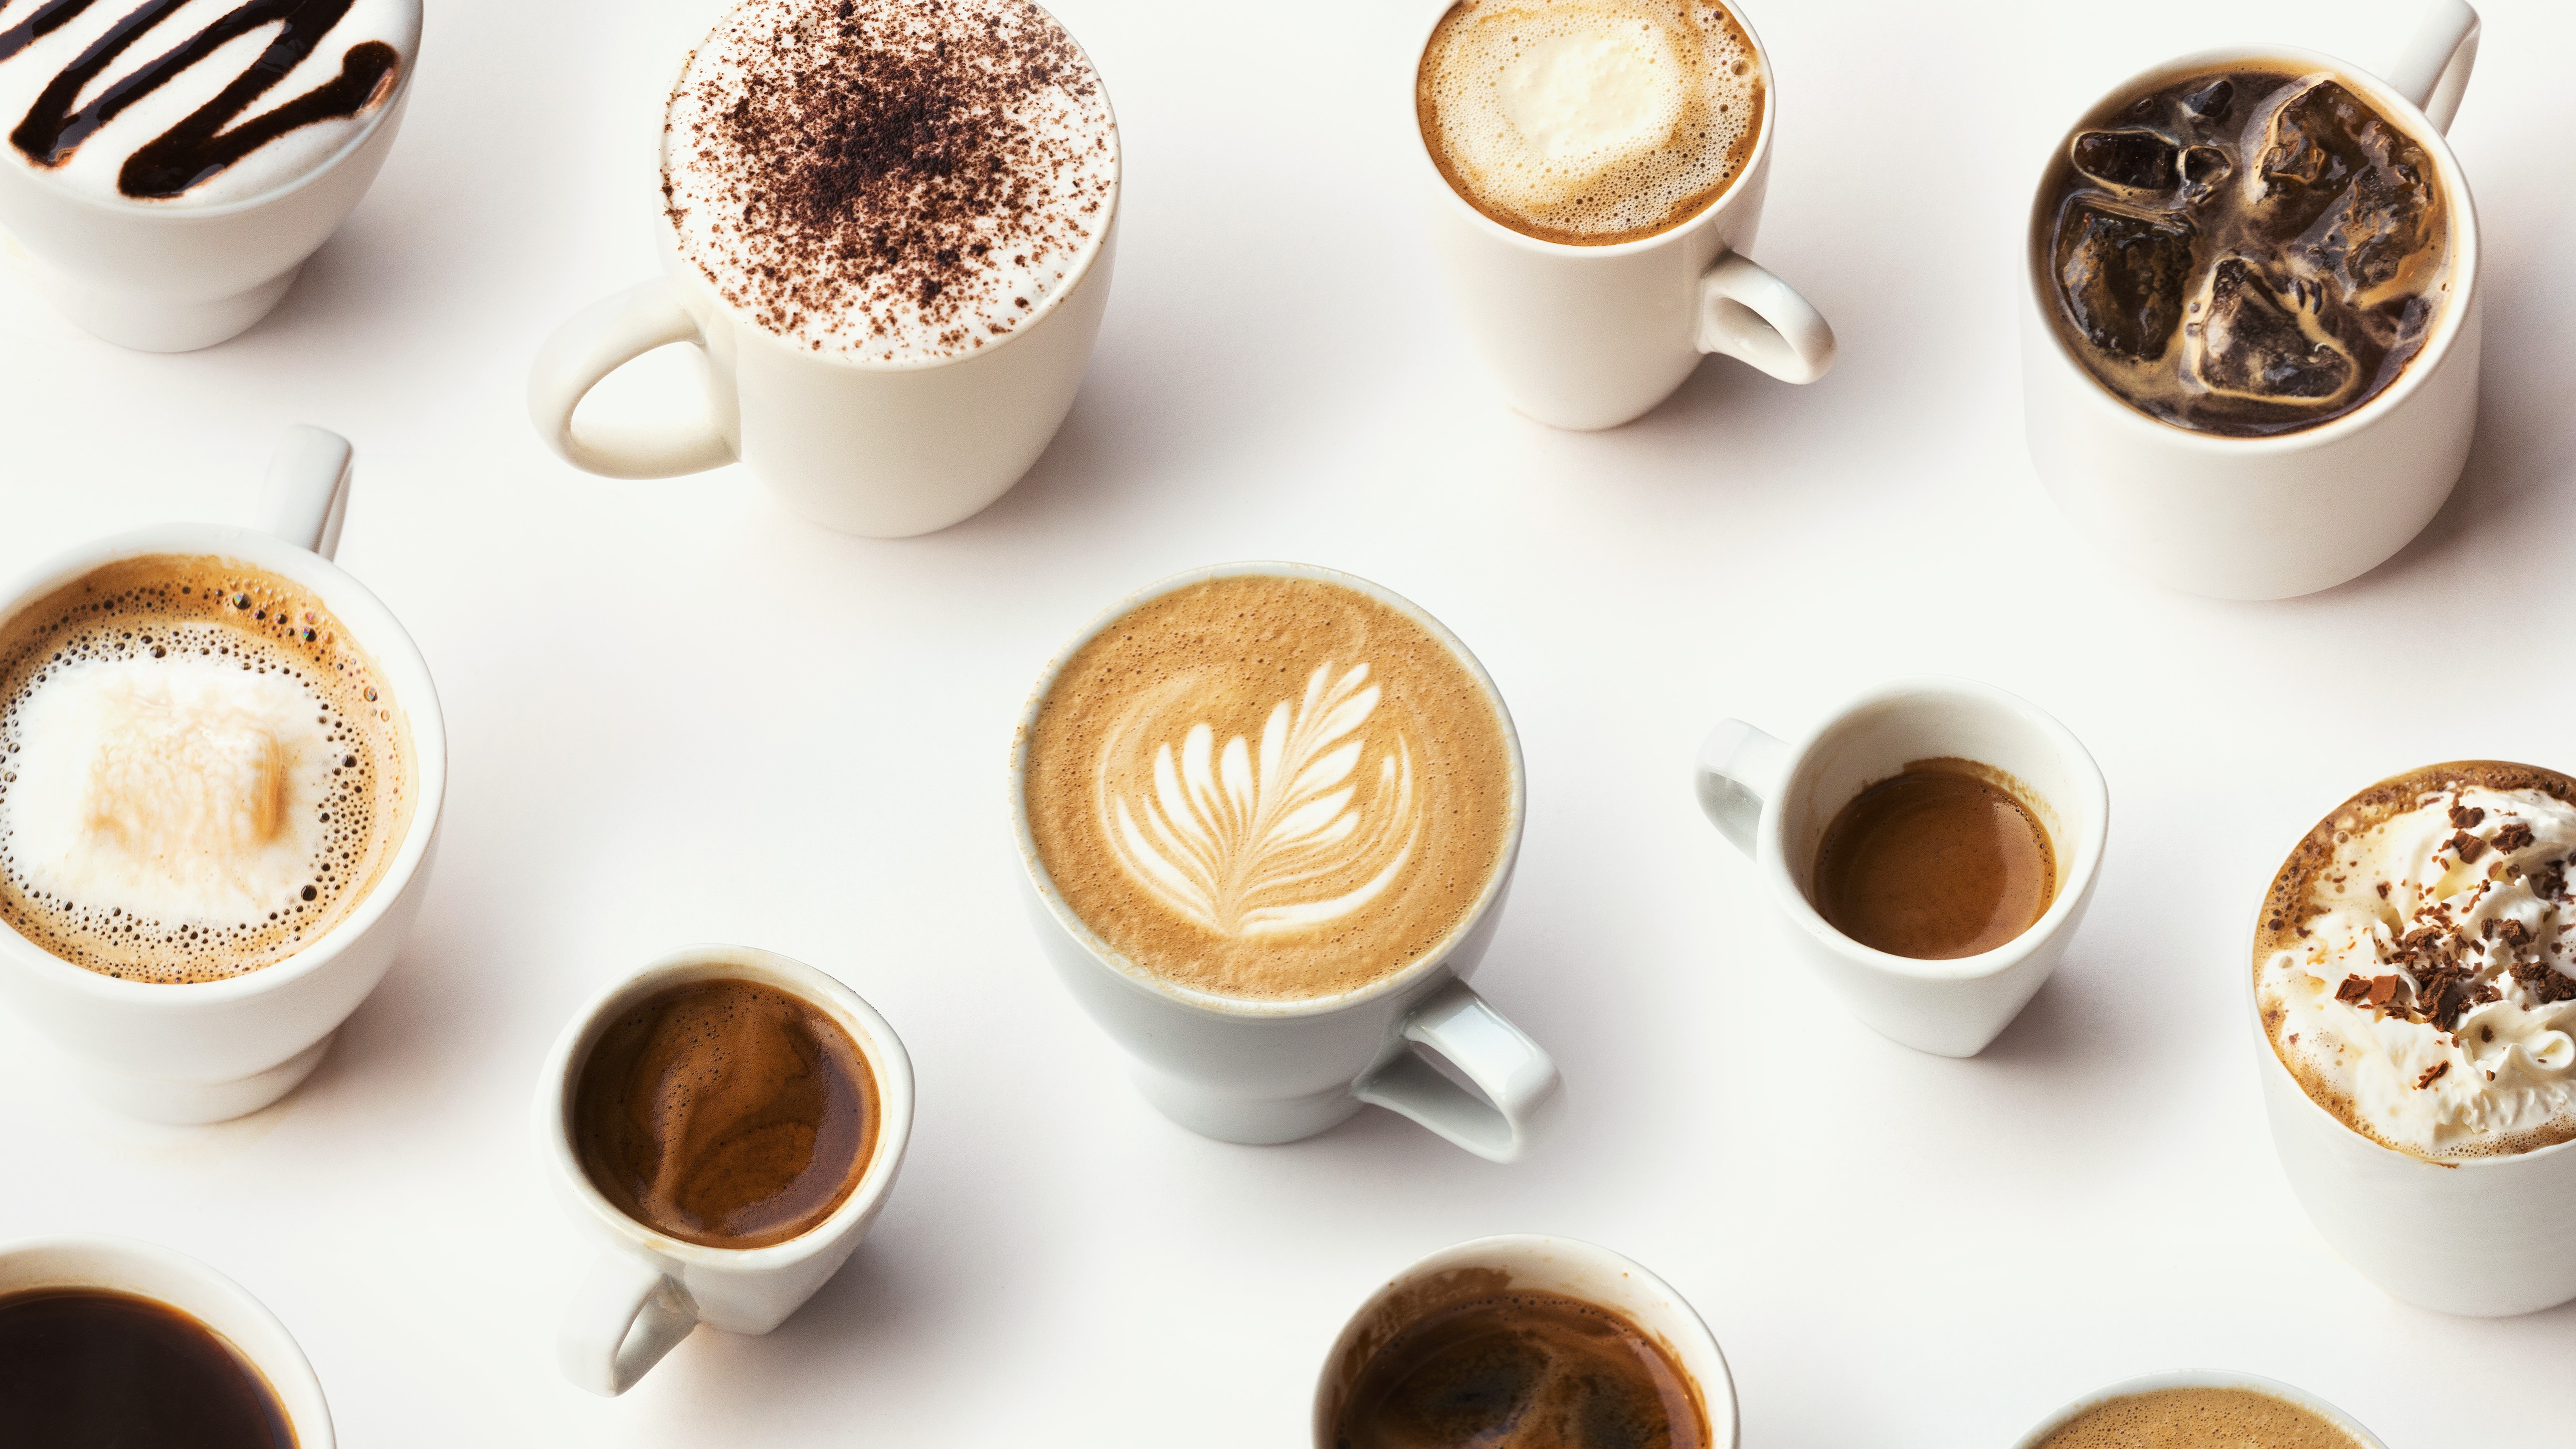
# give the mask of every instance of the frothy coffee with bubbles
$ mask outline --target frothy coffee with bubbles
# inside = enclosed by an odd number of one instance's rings
[[[1062,664],[1026,738],[1026,816],[1042,867],[1067,905],[1112,948],[1144,971],[1190,989],[1252,999],[1307,999],[1356,990],[1436,953],[1481,901],[1501,866],[1516,808],[1512,758],[1497,705],[1454,651],[1406,612],[1341,583],[1256,574],[1218,578],[1159,595],[1103,629]]]
[[[318,597],[292,581],[233,559],[163,554],[105,566],[24,610],[0,632],[0,920],[53,955],[108,976],[167,983],[212,981],[273,965],[325,933],[364,901],[407,832],[417,792],[407,723],[379,669]]]
[[[1736,182],[1749,165],[1761,130],[1767,88],[1760,57],[1747,31],[1724,7],[1704,0],[1463,0],[1443,18],[1424,51],[1417,79],[1417,111],[1423,137],[1442,174],[1459,194],[1493,220],[1530,236],[1569,244],[1606,245],[1653,236],[1695,216]]]

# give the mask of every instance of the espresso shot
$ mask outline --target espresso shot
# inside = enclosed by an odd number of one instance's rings
[[[1505,1291],[1435,1308],[1396,1330],[1369,1358],[1333,1412],[1333,1449],[1704,1449],[1712,1442],[1707,1415],[1696,1387],[1665,1346],[1625,1316],[1604,1307],[1550,1291]]]
[[[263,1375],[223,1337],[190,1314],[156,1299],[102,1288],[39,1288],[0,1297],[0,1444],[47,1449],[294,1449],[298,1443],[286,1412]]]
[[[2060,871],[2050,836],[2037,810],[2000,772],[1961,758],[1912,761],[1896,776],[1872,783],[1838,812],[1823,834],[1814,872],[1814,905],[1832,926],[1866,947],[1913,959],[1942,960],[1979,955],[2010,943],[2044,916],[2055,896]]]

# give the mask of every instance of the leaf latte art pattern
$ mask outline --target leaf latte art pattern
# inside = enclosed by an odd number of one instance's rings
[[[1300,700],[1279,702],[1268,716],[1257,750],[1239,734],[1218,749],[1211,724],[1194,722],[1175,749],[1168,739],[1155,742],[1150,793],[1118,791],[1105,767],[1099,781],[1104,832],[1117,859],[1170,911],[1212,932],[1241,939],[1306,928],[1350,916],[1385,891],[1412,857],[1426,830],[1410,747],[1400,735],[1377,762],[1375,793],[1358,801],[1365,741],[1353,737],[1368,721],[1382,698],[1365,662],[1339,674],[1329,662],[1313,673]]]

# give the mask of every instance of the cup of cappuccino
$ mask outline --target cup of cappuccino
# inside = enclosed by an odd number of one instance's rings
[[[2240,1449],[2386,1449],[2382,1441],[2337,1408],[2291,1385],[2253,1375],[2203,1370],[2190,1370],[2142,1376],[2111,1385],[2061,1407],[2016,1443],[2012,1449]]]
[[[667,477],[742,462],[800,516],[852,534],[898,538],[943,529],[985,508],[1028,471],[1059,427],[1080,385],[1108,297],[1120,193],[1119,136],[1106,90],[1082,49],[1050,14],[1026,0],[740,0],[688,59],[669,98],[654,199],[666,275],[601,302],[563,324],[537,356],[527,400],[539,436],[574,466],[610,477]],[[704,415],[657,427],[603,428],[576,420],[580,400],[611,372],[644,353],[677,342],[698,346],[708,362]]]
[[[2474,429],[2482,326],[2478,221],[2465,178],[2443,137],[2475,62],[2479,17],[2462,0],[2439,1],[2386,80],[2327,56],[2279,47],[2241,47],[2187,55],[2121,82],[2059,141],[2044,170],[2030,219],[2022,350],[2028,442],[2040,480],[2094,547],[2150,580],[2188,593],[2250,600],[2304,595],[2357,577],[2399,551],[2438,511],[2466,462]]]
[[[2548,1247],[2576,1233],[2576,853],[2576,777],[2543,767],[2480,759],[2432,765],[2374,784],[2338,806],[2301,838],[2274,878],[2255,925],[2250,979],[2252,1018],[2264,1043],[2260,1070],[2273,1139],[2294,1192],[2326,1241],[2391,1296],[2438,1311],[2484,1317],[2536,1311],[2576,1298],[2576,1264]]]
[[[1900,1044],[1947,1057],[1975,1056],[2005,1028],[2057,967],[2089,904],[2107,835],[2108,789],[2088,752],[2062,724],[2025,700],[1967,679],[1925,678],[1888,683],[1847,704],[1793,744],[1738,719],[1721,722],[1701,746],[1695,777],[1700,804],[1722,834],[1749,857],[1771,898],[1780,950],[1822,976],[1865,1024]]]
[[[1736,357],[1786,382],[1815,382],[1832,364],[1834,334],[1813,305],[1749,257],[1763,204],[1775,107],[1771,62],[1732,0],[1458,0],[1432,22],[1414,71],[1415,130],[1429,233],[1451,295],[1471,339],[1516,411],[1559,428],[1607,429],[1637,418],[1674,392],[1710,352]]]
[[[153,1120],[196,1124],[245,1114],[278,1099],[313,1071],[334,1032],[391,967],[426,893],[445,783],[443,726],[430,674],[408,635],[376,596],[331,562],[345,511],[351,453],[344,439],[298,427],[276,455],[258,528],[166,523],[100,540],[49,559],[0,593],[0,996],[65,1054],[64,1070],[108,1106]]]
[[[0,27],[0,255],[80,327],[113,343],[151,352],[183,352],[223,342],[263,318],[288,292],[301,266],[353,210],[389,153],[409,93],[421,26],[421,0],[367,0],[301,7],[261,45],[240,43],[281,21],[281,7],[244,0],[197,0],[196,4],[68,3],[14,6]]]
[[[1097,617],[1050,665],[1025,706],[1011,750],[1011,813],[1041,945],[1078,1002],[1131,1058],[1135,1083],[1152,1104],[1183,1127],[1220,1140],[1268,1145],[1313,1136],[1372,1103],[1392,1109],[1490,1161],[1516,1161],[1559,1080],[1550,1056],[1466,984],[1494,935],[1518,851],[1526,793],[1512,722],[1484,669],[1437,620],[1385,589],[1341,573],[1294,563],[1241,563],[1198,570],[1154,584]],[[1416,1051],[1435,1052],[1476,1088],[1464,1089]]]

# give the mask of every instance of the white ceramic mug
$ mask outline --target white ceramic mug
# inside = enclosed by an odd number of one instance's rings
[[[1451,296],[1467,331],[1514,409],[1541,422],[1566,429],[1595,430],[1618,426],[1647,412],[1680,387],[1707,354],[1730,355],[1787,382],[1806,383],[1822,378],[1836,355],[1833,333],[1820,312],[1790,286],[1743,254],[1752,247],[1764,200],[1778,105],[1777,73],[1738,0],[1725,4],[1753,42],[1767,89],[1760,131],[1743,173],[1700,213],[1660,234],[1614,245],[1582,246],[1541,240],[1501,225],[1460,196],[1441,173],[1409,102],[1405,109],[1430,237]],[[1430,35],[1451,5],[1442,0],[1420,32],[1405,95]]]
[[[782,339],[724,300],[682,252],[660,191],[651,196],[665,275],[599,302],[565,322],[540,350],[528,382],[527,408],[539,434],[560,457],[585,471],[616,478],[666,477],[709,470],[739,460],[798,515],[840,531],[871,537],[908,537],[947,528],[990,505],[1026,474],[1058,430],[1082,382],[1110,293],[1123,172],[1114,121],[1108,136],[1113,162],[1106,222],[1095,230],[1057,288],[1008,334],[957,358],[895,362],[823,354]],[[578,404],[607,375],[651,350],[679,342],[702,349],[707,387],[703,414],[656,426],[596,426],[576,421]]]
[[[559,1366],[572,1383],[602,1396],[622,1395],[701,1323],[726,1332],[762,1335],[777,1327],[841,1268],[882,1209],[906,1154],[915,1093],[909,1057],[889,1024],[855,992],[817,969],[776,953],[739,946],[703,945],[670,953],[594,996],[559,1036],[540,1075],[533,1122],[559,1203],[602,1252],[565,1312],[558,1335]],[[880,1114],[873,1152],[851,1194],[822,1222],[785,1242],[750,1248],[717,1248],[667,1236],[621,1212],[593,1185],[580,1163],[572,1122],[581,1072],[601,1033],[623,1012],[665,989],[713,979],[743,979],[776,987],[827,1014],[850,1034],[874,1077]]]
[[[1278,1144],[1321,1133],[1370,1103],[1392,1109],[1475,1154],[1503,1163],[1519,1159],[1560,1082],[1548,1053],[1466,984],[1495,932],[1515,865],[1525,811],[1525,785],[1518,742],[1503,702],[1480,664],[1437,620],[1387,589],[1331,570],[1290,563],[1239,563],[1197,570],[1158,582],[1105,611],[1059,652],[1027,700],[1012,744],[1009,788],[1013,828],[1031,892],[1028,905],[1044,950],[1079,1004],[1130,1055],[1135,1083],[1152,1104],[1181,1126],[1221,1141]],[[1482,689],[1508,747],[1511,807],[1504,852],[1481,896],[1444,940],[1396,974],[1340,994],[1285,1002],[1227,997],[1173,984],[1129,960],[1090,929],[1061,898],[1041,861],[1028,822],[1026,755],[1031,729],[1062,665],[1103,629],[1156,597],[1209,579],[1249,575],[1320,579],[1354,589],[1408,616],[1446,647]],[[1457,1085],[1416,1052],[1417,1046],[1437,1053],[1476,1086],[1474,1093]]]
[[[2195,431],[2151,417],[2113,396],[2073,355],[2051,318],[2055,300],[2049,257],[2050,199],[2044,182],[2029,215],[2022,334],[2026,430],[2034,467],[2061,509],[2096,549],[2149,580],[2190,594],[2265,600],[2314,592],[2359,576],[2395,554],[2434,517],[2465,466],[2475,426],[2482,326],[2481,253],[2477,215],[2465,177],[2444,138],[2477,55],[2479,17],[2463,0],[2436,0],[2433,12],[2385,81],[2324,55],[2280,47],[2241,47],[2190,54],[2122,81],[2106,97],[2130,95],[2196,71],[2238,63],[2312,65],[2359,91],[2431,156],[2451,206],[2449,296],[2421,350],[2387,389],[2343,417],[2300,431],[2268,437],[2233,437]],[[2071,127],[2051,158],[2073,143]]]
[[[1630,1259],[1583,1241],[1540,1235],[1503,1235],[1463,1242],[1418,1260],[1386,1283],[1355,1312],[1327,1354],[1318,1378],[1313,1411],[1314,1449],[1336,1449],[1335,1421],[1342,1399],[1357,1382],[1372,1353],[1392,1334],[1429,1311],[1499,1292],[1552,1292],[1610,1309],[1627,1318],[1662,1347],[1697,1390],[1708,1420],[1709,1449],[1735,1449],[1739,1436],[1738,1410],[1727,1363],[1704,1321],[1673,1287]]]
[[[408,3],[410,33],[391,95],[361,121],[340,149],[310,171],[261,195],[211,206],[98,196],[69,187],[12,155],[0,159],[0,256],[76,324],[106,341],[148,352],[185,352],[224,342],[255,324],[282,300],[305,262],[340,226],[370,186],[390,150],[406,107],[418,53],[419,5]]]
[[[131,1115],[171,1123],[211,1123],[258,1110],[292,1090],[318,1065],[336,1029],[376,986],[397,956],[426,894],[436,844],[445,782],[445,737],[437,694],[425,663],[400,623],[370,591],[332,563],[345,513],[352,456],[348,442],[317,428],[290,429],[271,467],[258,526],[249,529],[208,524],[162,524],[99,540],[48,559],[0,593],[0,624],[100,567],[139,556],[171,554],[234,558],[292,581],[318,595],[383,671],[410,733],[418,794],[406,828],[376,884],[338,924],[282,961],[234,977],[183,984],[137,982],[97,973],[56,957],[0,921],[0,996],[64,1053],[72,1076],[101,1102]]]
[[[2060,962],[2090,902],[2107,834],[2108,791],[2093,758],[2063,725],[2027,701],[1973,681],[1937,677],[1898,681],[1872,690],[1838,710],[1793,745],[1733,718],[1718,725],[1701,746],[1696,772],[1698,800],[1722,834],[1750,857],[1774,902],[1782,950],[1828,981],[1863,1022],[1896,1042],[1941,1056],[1973,1057],[2009,1024]],[[1872,784],[1898,774],[1911,762],[1939,758],[1969,759],[2013,777],[2049,835],[2059,874],[2054,898],[2037,922],[2001,948],[1954,960],[1918,960],[1865,947],[1828,923],[1811,900],[1813,868],[1824,831],[1842,808]]]
[[[142,1240],[104,1236],[60,1236],[0,1244],[0,1298],[33,1290],[71,1288],[120,1292],[151,1299],[185,1312],[221,1338],[260,1374],[287,1419],[298,1449],[334,1449],[334,1430],[322,1388],[300,1346],[271,1311],[236,1282],[192,1257]]]
[[[2141,1376],[2110,1385],[2060,1407],[2016,1442],[2012,1449],[2037,1449],[2049,1437],[2078,1416],[2111,1400],[2172,1390],[2212,1388],[2249,1390],[2279,1399],[2310,1411],[2351,1436],[2359,1449],[2386,1449],[2382,1441],[2337,1408],[2291,1385],[2253,1375],[2205,1370],[2184,1370]]]

